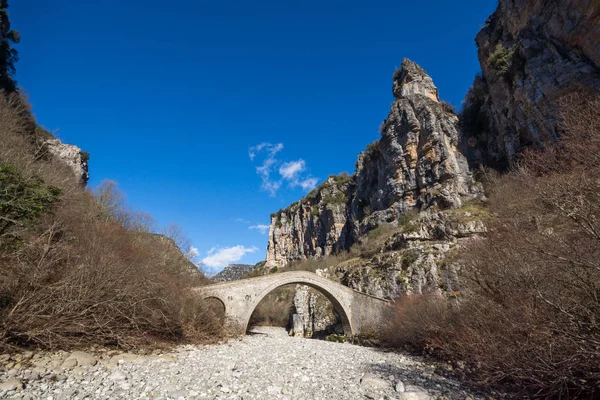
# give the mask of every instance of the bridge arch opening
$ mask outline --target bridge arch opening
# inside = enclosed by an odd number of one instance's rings
[[[249,331],[253,326],[268,326],[285,328],[289,330],[290,326],[290,321],[295,310],[296,285],[287,284],[279,287],[264,296],[258,303],[252,312],[248,326]]]
[[[215,296],[204,297],[201,301],[203,309],[207,312],[213,316],[222,323],[224,323],[226,319],[226,308],[225,304],[222,299]]]
[[[339,317],[344,334],[350,336],[353,334],[350,320],[350,310],[347,310],[336,297],[324,286],[311,282],[303,280],[293,280],[288,282],[280,282],[273,284],[264,290],[262,292],[254,301],[250,307],[249,312],[245,319],[244,327],[246,332],[252,327],[252,317],[259,306],[268,296],[278,292],[278,290],[289,287],[293,288],[292,299],[298,285],[304,285],[316,290],[320,294],[324,296],[331,304],[335,315]]]

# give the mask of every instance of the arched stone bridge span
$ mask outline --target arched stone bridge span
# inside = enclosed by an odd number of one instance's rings
[[[245,332],[248,327],[249,320],[256,307],[267,294],[282,286],[290,284],[301,284],[309,286],[319,291],[331,301],[336,311],[341,317],[345,335],[356,335],[377,331],[386,319],[390,310],[389,301],[361,293],[311,272],[301,271],[293,271],[273,274],[265,276],[215,284],[193,289],[203,299],[216,298],[223,303],[228,323],[235,329]]]

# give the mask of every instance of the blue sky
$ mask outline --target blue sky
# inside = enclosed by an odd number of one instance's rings
[[[379,137],[378,128],[393,100],[391,75],[406,56],[425,68],[437,84],[443,99],[459,106],[479,67],[473,38],[496,6],[497,0],[434,1],[314,1],[94,0],[11,0],[9,9],[12,26],[21,33],[16,79],[29,95],[37,121],[65,141],[79,146],[90,153],[90,185],[97,186],[104,178],[117,181],[133,207],[151,213],[162,226],[175,222],[181,225],[212,272],[228,262],[255,263],[265,258],[267,235],[257,227],[269,224],[269,215],[302,197],[316,183],[343,171],[353,172],[358,153]]]

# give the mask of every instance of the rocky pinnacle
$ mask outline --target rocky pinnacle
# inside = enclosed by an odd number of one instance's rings
[[[404,58],[402,62],[402,66],[398,73],[394,74],[393,93],[394,97],[398,99],[408,97],[406,96],[417,94],[425,96],[439,103],[438,89],[434,84],[432,78],[417,64],[406,58]]]
[[[369,231],[385,223],[396,224],[406,212],[413,210],[422,211],[434,206],[441,210],[460,207],[465,199],[481,196],[481,188],[473,180],[465,157],[458,148],[461,138],[458,115],[439,99],[438,91],[431,77],[418,64],[404,58],[401,68],[393,76],[393,92],[396,99],[392,105],[387,118],[382,124],[380,140],[368,146],[358,158],[355,175],[331,177],[302,200],[273,215],[270,229],[266,268],[282,267],[292,260],[322,257],[348,248]]]

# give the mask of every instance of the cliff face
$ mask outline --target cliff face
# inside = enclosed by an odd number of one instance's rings
[[[381,129],[381,140],[370,145],[358,158],[356,173],[352,176],[331,177],[299,202],[272,215],[267,256],[266,268],[283,267],[290,261],[325,256],[349,247],[368,231],[384,223],[398,224],[402,216],[411,210],[424,210],[434,206],[441,209],[460,207],[464,200],[480,196],[482,190],[472,179],[466,159],[458,149],[460,138],[458,117],[448,105],[439,100],[438,91],[432,80],[420,66],[405,58],[400,69],[394,76],[392,91],[396,99]]]
[[[381,139],[367,148],[359,157],[355,177],[355,191],[350,204],[355,237],[383,223],[397,223],[400,216],[410,210],[423,210],[435,206],[442,209],[460,207],[465,199],[479,196],[482,190],[473,181],[466,159],[458,148],[460,138],[458,117],[446,103],[440,102],[437,89],[432,80],[422,68],[405,58],[401,69],[394,75],[393,92],[396,99],[392,105],[388,117],[383,123],[381,129]]]
[[[477,79],[466,100],[464,116],[470,158],[477,163],[506,167],[519,151],[528,146],[540,147],[559,138],[557,127],[558,105],[561,97],[566,94],[584,89],[600,89],[600,2],[584,0],[545,1],[536,0],[501,0],[497,10],[488,20],[476,38],[483,78]]]
[[[398,227],[386,232],[380,228],[371,232],[362,241],[358,249],[352,251],[348,259],[328,268],[326,272],[330,278],[358,291],[382,298],[393,299],[405,294],[420,294],[426,292],[452,292],[459,289],[458,280],[458,266],[446,262],[446,257],[461,246],[463,242],[485,232],[484,221],[488,214],[482,203],[474,202],[466,207],[443,211],[428,210],[406,221]]]
[[[46,145],[49,151],[52,155],[66,164],[73,172],[76,179],[84,185],[88,182],[89,178],[88,165],[88,155],[75,145],[66,144],[59,140],[54,138],[46,141]]]
[[[271,216],[267,257],[265,268],[284,267],[289,261],[329,255],[347,247],[352,241],[348,216],[348,197],[352,190],[352,179],[348,176],[332,176],[299,202],[293,204],[284,210],[279,211]]]
[[[423,68],[406,59],[394,77],[392,90],[395,100],[381,128],[381,138],[359,155],[355,174],[350,177],[332,177],[307,197],[272,216],[266,267],[285,267],[290,261],[321,257],[343,250],[350,250],[347,254],[325,263],[327,276],[357,290],[381,297],[393,298],[402,294],[443,290],[450,293],[457,289],[457,268],[446,261],[446,256],[464,241],[485,231],[486,207],[480,186],[473,181],[470,169],[479,165],[506,168],[520,151],[528,147],[541,147],[560,138],[558,126],[560,100],[564,95],[587,90],[600,90],[600,2],[587,0],[500,0],[498,8],[476,37],[482,72],[467,95],[460,120],[451,108],[439,99],[438,90]]]
[[[323,295],[319,292],[305,285],[297,285],[294,297],[294,305],[290,323],[291,329],[290,334],[295,336],[306,337],[328,333],[339,332],[343,333],[343,329],[340,318],[336,313],[330,301]]]

